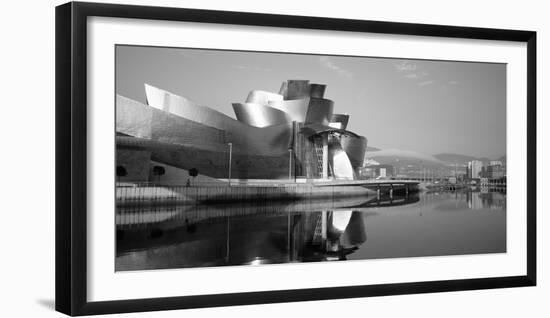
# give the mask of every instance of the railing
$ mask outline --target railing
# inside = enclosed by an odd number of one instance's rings
[[[117,205],[149,204],[169,204],[176,203],[193,204],[199,202],[214,202],[218,203],[227,202],[236,202],[245,201],[252,202],[305,199],[316,198],[331,198],[351,196],[364,196],[368,194],[369,190],[361,186],[353,185],[337,185],[318,187],[311,184],[287,183],[249,186],[245,184],[241,185],[229,185],[215,183],[215,186],[165,186],[153,185],[145,182],[143,186],[133,186],[125,185],[116,187],[116,199]]]

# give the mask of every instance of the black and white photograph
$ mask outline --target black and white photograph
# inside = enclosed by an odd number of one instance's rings
[[[392,258],[433,257],[507,253],[507,157],[507,65],[503,63],[445,60],[413,59],[376,56],[351,56],[127,45],[120,44],[115,46],[115,143],[116,147],[115,208],[116,245],[115,272],[225,266],[283,266],[288,263],[340,261],[363,261]]]
[[[550,173],[550,89],[550,25],[544,1],[489,1],[465,0],[451,4],[433,0],[355,1],[149,0],[7,1],[2,20],[2,155],[2,264],[0,317],[105,317],[266,318],[297,317],[333,318],[345,316],[447,318],[492,317],[549,317],[550,275],[544,275],[550,261],[549,201],[545,199]]]

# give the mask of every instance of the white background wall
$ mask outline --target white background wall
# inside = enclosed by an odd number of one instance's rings
[[[0,156],[3,180],[0,184],[1,212],[0,241],[2,251],[0,265],[0,317],[62,317],[53,310],[54,295],[54,7],[63,1],[11,1],[3,4],[0,17],[1,29],[0,72],[2,111],[0,129],[2,155]],[[394,317],[400,316],[417,317],[516,317],[520,316],[545,317],[549,315],[550,279],[547,270],[550,252],[546,244],[549,238],[549,203],[541,200],[549,189],[541,183],[543,179],[550,180],[548,165],[550,152],[547,141],[550,137],[549,112],[549,87],[550,25],[545,1],[488,1],[470,0],[452,1],[407,0],[397,1],[308,1],[286,0],[269,1],[235,0],[227,1],[217,0],[167,1],[111,1],[121,3],[150,4],[196,8],[349,18],[499,28],[536,30],[538,34],[538,175],[539,283],[538,287],[355,299],[222,308],[120,315],[116,317],[211,317],[273,317],[305,315],[321,317],[347,316]]]

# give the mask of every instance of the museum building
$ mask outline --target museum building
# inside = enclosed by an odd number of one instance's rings
[[[116,166],[125,173],[116,180],[131,182],[153,182],[151,171],[155,163],[170,167],[169,171],[188,171],[193,169],[201,175],[215,179],[225,179],[230,178],[242,180],[257,179],[267,180],[276,179],[309,180],[356,179],[359,169],[362,167],[368,139],[347,130],[349,115],[334,113],[334,101],[324,98],[326,86],[303,80],[288,80],[282,84],[279,93],[256,90],[251,91],[243,103],[233,103],[234,118],[183,97],[149,85],[145,84],[147,105],[117,94],[116,99]]]

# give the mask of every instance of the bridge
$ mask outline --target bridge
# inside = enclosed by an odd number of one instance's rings
[[[376,190],[378,198],[383,194],[388,194],[393,197],[394,192],[402,193],[407,195],[411,192],[419,192],[419,185],[420,181],[412,180],[404,180],[340,180],[320,181],[316,181],[312,184],[317,187],[330,186],[343,186],[352,185],[365,187],[371,190]]]
[[[313,185],[316,186],[328,186],[349,185],[373,187],[380,186],[406,186],[404,185],[417,186],[421,181],[411,180],[405,180],[401,179],[397,180],[384,180],[380,179],[381,180],[321,180],[314,180]]]

